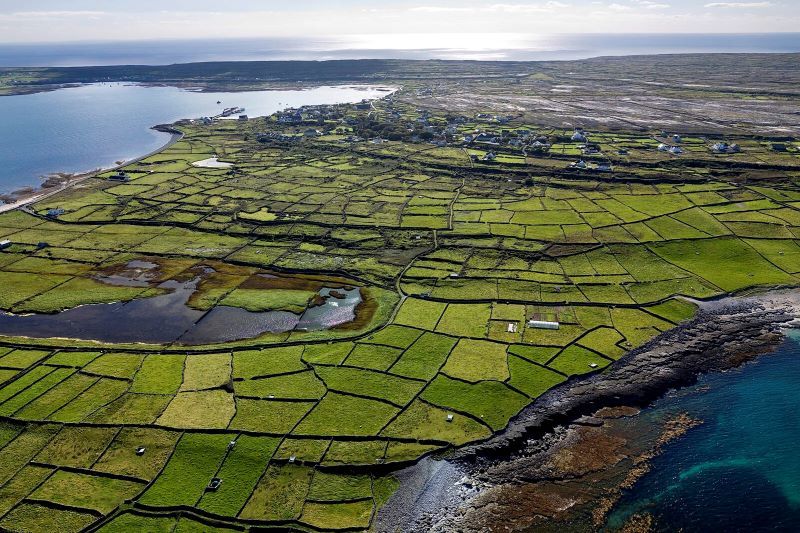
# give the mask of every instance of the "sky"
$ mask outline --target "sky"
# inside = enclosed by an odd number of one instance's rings
[[[494,44],[513,46],[513,35],[568,33],[763,33],[800,31],[800,0],[742,1],[721,2],[704,0],[421,0],[414,1],[392,0],[260,0],[0,0],[0,43],[7,43],[232,38],[258,38],[347,36],[355,47],[376,48],[438,47],[457,40],[467,41],[493,34]]]

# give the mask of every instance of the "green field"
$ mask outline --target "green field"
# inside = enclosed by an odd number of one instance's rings
[[[397,487],[391,472],[428,454],[486,440],[545,392],[573,377],[603,371],[630,351],[694,316],[698,306],[688,301],[800,283],[800,159],[776,153],[747,131],[728,134],[745,148],[740,154],[716,157],[699,140],[686,139],[687,152],[678,163],[657,151],[653,130],[596,131],[594,139],[607,153],[630,150],[614,176],[564,170],[580,152],[561,123],[528,109],[501,126],[488,110],[460,101],[450,110],[419,96],[427,82],[412,78],[393,96],[377,101],[371,115],[348,104],[321,108],[327,118],[306,115],[303,125],[281,124],[273,117],[245,121],[181,122],[182,139],[162,152],[124,168],[131,180],[121,184],[102,174],[29,207],[0,214],[0,237],[13,243],[0,254],[0,310],[15,313],[53,313],[83,305],[140,300],[170,293],[170,283],[198,279],[186,307],[201,315],[231,308],[242,313],[276,312],[297,319],[342,304],[345,290],[357,289],[362,300],[348,320],[327,328],[301,327],[208,344],[96,341],[92,339],[4,335],[0,344],[0,529],[76,531],[91,525],[103,531],[205,530],[250,527],[356,531],[369,529],[379,508]],[[404,138],[381,143],[346,141],[333,128],[398,130],[398,121],[414,130],[423,110],[430,125],[452,122],[459,135],[476,130],[530,130],[555,142],[546,158],[503,147],[494,162],[471,161],[488,151],[451,142],[443,147]],[[235,164],[231,170],[194,167],[190,164],[214,154]],[[490,86],[470,85],[487,98],[517,90],[496,79]],[[322,137],[291,140],[311,126],[328,129]],[[66,211],[55,220],[45,215],[55,205]],[[140,263],[155,264],[146,274],[133,272]],[[558,329],[541,329],[540,321],[558,322]],[[265,131],[290,137],[265,141]],[[135,282],[114,285],[119,275]]]

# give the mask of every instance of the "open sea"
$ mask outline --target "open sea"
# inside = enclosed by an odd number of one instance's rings
[[[365,98],[374,98],[387,94],[374,88],[360,87],[321,87],[307,90],[261,91],[229,93],[205,93],[183,90],[172,87],[147,87],[114,83],[90,85],[35,94],[0,97],[0,193],[7,193],[26,186],[41,185],[41,176],[55,172],[81,172],[112,166],[118,161],[131,159],[156,150],[169,140],[169,135],[149,129],[154,125],[174,122],[179,119],[216,115],[226,107],[244,107],[247,116],[265,116],[288,107],[306,105],[357,102]]]
[[[652,460],[652,470],[638,481],[610,514],[609,526],[619,526],[631,514],[647,512],[655,517],[658,531],[709,532],[798,532],[800,528],[800,333],[794,330],[776,353],[764,356],[736,370],[706,375],[694,386],[669,394],[640,415],[661,418],[670,414],[684,412],[705,422],[682,438],[666,446],[663,454]]]
[[[452,34],[425,34],[351,35],[311,38],[219,39],[211,40],[156,40],[144,42],[89,42],[46,44],[0,44],[0,66],[56,66],[146,64],[150,65],[206,61],[312,60],[361,59],[367,58],[505,60],[519,60],[523,61],[580,59],[599,56],[639,55],[643,54],[740,52],[759,53],[800,52],[800,33],[699,34],[569,34],[456,33]]]

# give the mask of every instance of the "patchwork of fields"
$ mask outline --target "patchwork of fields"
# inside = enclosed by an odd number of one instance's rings
[[[570,143],[554,144],[550,155],[532,156],[509,150],[491,165],[473,162],[469,148],[405,142],[344,142],[351,130],[300,140],[304,127],[279,125],[273,118],[180,125],[184,138],[161,153],[125,168],[127,182],[101,175],[26,209],[0,214],[0,238],[12,242],[0,255],[0,309],[13,313],[56,313],[82,305],[138,301],[178,290],[168,283],[200,279],[185,306],[206,313],[221,307],[300,314],[319,306],[320,287],[357,288],[362,299],[351,321],[328,328],[272,332],[210,345],[100,342],[90,337],[4,336],[0,350],[0,529],[32,530],[173,531],[273,526],[311,530],[366,529],[397,485],[391,471],[429,453],[489,438],[544,392],[571,378],[599,371],[696,313],[690,298],[705,299],[758,287],[795,286],[800,280],[800,160],[794,152],[776,155],[766,141],[742,135],[738,155],[711,155],[704,139],[687,137],[681,163],[660,151],[652,133],[606,132],[592,138],[619,165],[612,175],[565,170],[565,162],[581,153]],[[393,108],[413,120],[419,117],[412,91],[403,91],[390,102],[376,102],[377,121]],[[235,165],[230,169],[198,168],[191,163],[214,156]],[[110,315],[109,327],[136,332],[139,322]],[[259,142],[263,131],[279,131],[295,139]],[[465,132],[483,126],[477,121],[458,126]],[[558,322],[558,329],[537,328],[537,322]],[[347,116],[357,121],[366,114],[347,108]],[[569,135],[547,128],[544,135]]]

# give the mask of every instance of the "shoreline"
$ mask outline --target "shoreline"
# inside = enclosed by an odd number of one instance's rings
[[[170,138],[164,145],[148,153],[109,167],[99,168],[91,171],[80,173],[54,173],[49,176],[60,176],[62,180],[56,187],[46,187],[42,185],[35,188],[27,188],[20,190],[24,192],[13,192],[3,195],[12,198],[13,202],[0,204],[0,213],[11,211],[46,199],[56,194],[64,191],[86,180],[107,172],[112,172],[120,169],[162,152],[183,138],[184,134],[172,125],[162,125],[151,126],[150,129],[169,134]]]
[[[102,173],[116,171],[162,152],[180,140],[185,135],[177,128],[182,121],[190,120],[183,118],[169,124],[158,124],[148,129],[170,134],[170,139],[163,145],[148,153],[111,166],[80,172],[53,172],[46,176],[43,183],[36,186],[26,186],[7,193],[0,193],[0,207],[0,213],[8,212],[45,199]],[[184,91],[205,92],[230,92],[271,91],[294,90],[304,91],[320,87],[344,87],[366,92],[372,89],[382,92],[375,98],[369,99],[370,102],[390,95],[398,91],[401,87],[378,83],[365,84],[361,83],[350,83],[334,85],[308,84],[303,82],[287,83],[283,86],[275,85],[263,88],[242,86],[222,87],[200,86],[188,83],[131,82],[127,84],[145,87],[174,87]],[[61,86],[43,89],[35,92],[46,92],[95,84],[93,83],[72,83]],[[28,92],[17,94],[0,94],[0,97],[33,94]],[[48,187],[48,182],[56,184]],[[125,84],[127,82],[112,82]]]
[[[779,290],[742,297],[729,297],[702,304],[695,318],[665,333],[629,353],[602,373],[570,380],[546,393],[512,420],[506,429],[485,441],[452,451],[444,457],[431,456],[395,474],[401,481],[400,488],[377,514],[376,531],[392,532],[398,527],[405,531],[481,531],[495,527],[511,530],[509,516],[516,514],[517,525],[547,514],[505,506],[520,493],[520,483],[532,483],[546,479],[541,470],[542,461],[576,453],[567,444],[587,428],[596,429],[605,425],[596,415],[608,410],[629,409],[636,413],[670,391],[695,383],[700,374],[734,368],[771,350],[783,340],[785,328],[797,326],[800,315],[800,291]],[[580,509],[565,504],[563,482],[574,478],[574,472],[549,480],[558,488],[546,498],[539,494],[536,501],[552,511],[551,519],[560,515],[562,522],[536,524],[555,530],[566,525]],[[657,455],[661,435],[654,435],[651,449],[639,451],[644,455]],[[592,465],[597,472],[614,465],[610,463]],[[497,512],[486,513],[490,502]]]
[[[6,92],[0,92],[0,98],[12,96],[23,96],[56,91],[64,89],[76,88],[105,83],[131,85],[146,87],[172,87],[191,92],[208,93],[217,93],[262,92],[296,90],[309,90],[320,87],[343,87],[366,90],[372,88],[382,91],[385,89],[387,95],[398,89],[394,85],[387,84],[385,80],[377,79],[370,83],[365,80],[344,81],[338,80],[320,80],[320,82],[296,81],[288,81],[284,82],[276,81],[255,83],[251,85],[225,82],[169,81],[129,81],[123,80],[74,82],[31,86],[21,86],[15,87],[16,91]]]

